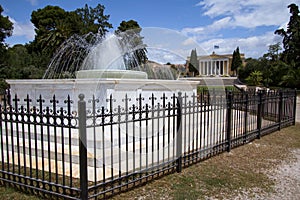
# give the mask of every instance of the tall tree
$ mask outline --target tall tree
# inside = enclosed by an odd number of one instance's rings
[[[297,5],[295,4],[291,4],[287,7],[290,9],[291,17],[290,15],[290,20],[287,26],[287,30],[281,29],[276,30],[275,33],[283,37],[283,48],[284,46],[283,57],[284,61],[288,63],[288,64],[292,64],[295,63],[294,67],[299,68],[300,68],[300,22],[299,9]]]
[[[198,75],[199,73],[198,68],[199,70],[199,63],[197,55],[196,49],[194,49],[191,51],[190,60],[190,61],[188,65],[189,73],[190,71],[193,75],[194,76]]]
[[[267,53],[262,56],[271,61],[278,61],[279,57],[279,51],[283,50],[282,49],[280,45],[280,42],[277,43],[272,45],[269,45],[268,53]]]
[[[242,61],[239,50],[239,47],[237,47],[236,50],[234,50],[233,54],[231,67],[231,71],[233,71],[236,76],[237,74],[237,72],[240,67],[242,67]]]
[[[63,9],[57,6],[51,6],[49,5],[42,9],[38,9],[37,11],[33,11],[31,15],[31,21],[35,27],[36,36],[32,44],[37,52],[45,51],[49,54],[52,55],[59,46],[68,36],[68,32],[62,29],[64,21],[67,17],[67,12]]]
[[[84,35],[91,32],[96,34],[101,33],[99,34],[104,35],[112,25],[108,23],[109,15],[104,15],[104,6],[98,4],[95,8],[90,7],[86,5],[84,8],[80,8],[74,11],[69,12],[57,6],[47,6],[41,9],[32,12],[31,21],[34,25],[36,34],[34,41],[29,44],[27,48],[32,55],[38,55],[44,58],[44,61],[42,61],[43,67],[46,62],[46,66],[50,61],[50,60],[62,44],[70,38],[75,35]],[[87,41],[91,43],[94,42],[93,35],[90,40],[86,37]],[[39,59],[35,59],[36,62]]]
[[[95,33],[99,32],[100,34],[104,34],[109,30],[107,29],[112,28],[112,24],[108,22],[110,15],[106,15],[104,14],[105,6],[100,4],[99,4],[94,8],[90,7],[86,4],[84,8],[82,8],[75,10],[75,12],[80,18],[80,24],[81,26],[79,34],[83,35],[84,34],[91,32]]]
[[[282,78],[282,80],[281,85],[291,87],[295,87],[300,88],[300,82],[299,84],[300,76],[299,70],[300,68],[300,22],[299,9],[297,5],[293,3],[288,6],[290,10],[290,14],[291,14],[289,22],[287,26],[287,30],[281,29],[276,30],[275,33],[283,37],[283,44],[284,50],[281,57],[284,62],[289,65],[289,68],[286,73]]]
[[[6,38],[12,35],[13,31],[13,24],[9,19],[6,15],[6,17],[2,15],[3,10],[4,11],[1,5],[0,6],[0,65],[3,65],[4,58],[6,57],[4,55],[6,51],[5,45],[6,47],[5,42],[4,44]]]
[[[5,89],[7,87],[7,83],[6,85],[4,78],[8,78],[6,76],[6,72],[9,68],[10,67],[6,65],[5,60],[6,62],[6,57],[7,51],[5,41],[6,38],[11,36],[13,32],[13,24],[9,19],[6,15],[6,17],[2,15],[3,10],[4,11],[1,5],[0,6],[0,93],[2,93]]]
[[[123,48],[127,48],[125,50],[124,61],[128,69],[134,69],[138,68],[148,60],[147,55],[147,51],[146,46],[143,42],[143,38],[140,34],[142,30],[138,23],[134,20],[131,20],[127,21],[122,21],[119,26],[115,32],[118,35],[122,38],[122,44]]]
[[[35,47],[39,50],[37,51],[45,50],[49,52],[49,54],[53,54],[60,45],[74,34],[83,35],[89,33],[89,32],[96,33],[100,30],[100,34],[105,34],[108,30],[108,28],[112,28],[112,24],[108,23],[109,15],[104,15],[104,5],[99,4],[94,8],[90,7],[86,4],[84,8],[80,8],[74,11],[69,12],[57,6],[47,6],[42,9],[38,9],[37,11],[33,11],[31,17],[31,21],[35,27],[36,36],[34,41]]]
[[[1,5],[0,6],[0,42],[2,46],[4,42],[4,41],[7,37],[11,36],[13,31],[13,23],[11,22],[7,16],[5,18],[2,14],[3,10],[4,11]]]
[[[281,81],[281,79],[286,72],[285,73],[286,67],[285,69],[284,64],[279,58],[280,54],[279,53],[282,49],[280,43],[280,42],[277,43],[269,46],[268,53],[264,54],[262,58],[260,58],[261,68],[259,69],[263,74],[263,81],[264,85],[268,87],[271,86],[278,86]],[[284,69],[283,71],[281,70]]]

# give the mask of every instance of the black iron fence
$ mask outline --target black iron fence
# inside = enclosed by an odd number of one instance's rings
[[[140,95],[136,100],[126,96],[122,100],[122,104],[116,105],[115,100],[111,95],[105,105],[99,105],[99,99],[87,99],[81,94],[78,101],[74,101],[68,97],[62,101],[55,98],[46,100],[41,96],[36,101],[28,96],[20,101],[18,96],[5,95],[0,108],[0,180],[2,185],[7,185],[47,198],[81,199],[104,198],[145,183],[152,179],[168,173],[180,172],[182,168],[249,142],[266,134],[279,130],[283,127],[295,124],[296,102],[296,90],[280,90],[268,92],[250,92],[244,93],[229,91],[223,92],[217,91],[203,92],[197,96],[189,96],[180,93],[169,96],[163,95],[159,97],[152,95],[146,98]]]

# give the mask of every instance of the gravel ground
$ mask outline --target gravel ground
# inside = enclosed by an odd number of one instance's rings
[[[261,199],[279,200],[283,199],[290,200],[300,200],[300,149],[297,149],[292,151],[292,152],[294,159],[287,161],[281,165],[280,165],[278,169],[274,170],[273,174],[269,174],[271,178],[275,180],[276,181],[275,190],[276,192],[270,196],[266,198],[261,197],[263,198]],[[296,121],[300,123],[300,98],[298,95],[297,102]]]
[[[295,200],[299,200],[300,198],[300,149],[298,149],[293,151],[293,153],[295,160],[290,161],[289,163],[285,163],[280,166],[271,177],[271,178],[275,179],[276,182],[275,189],[276,192],[269,197],[267,198],[270,199],[279,200],[284,199]]]
[[[274,193],[267,193],[263,191],[259,188],[254,188],[250,190],[246,191],[241,191],[239,195],[232,199],[239,200],[300,200],[300,149],[298,149],[293,151],[294,159],[287,161],[281,165],[277,169],[273,169],[273,170],[265,173],[272,179],[275,180]]]
[[[255,188],[250,191],[244,191],[237,197],[234,199],[242,199],[273,200],[300,200],[300,149],[296,149],[291,152],[293,159],[286,160],[285,162],[281,164],[278,168],[273,170],[265,173],[272,179],[275,180],[275,192],[270,194],[271,193],[262,192],[259,188]],[[297,103],[296,122],[300,122],[300,96],[297,97]]]

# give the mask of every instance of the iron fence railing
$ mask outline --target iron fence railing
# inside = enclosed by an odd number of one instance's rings
[[[137,99],[132,99],[126,95],[119,105],[111,95],[105,105],[100,105],[100,100],[95,98],[87,99],[81,94],[77,102],[67,97],[63,100],[58,100],[55,96],[51,99],[45,99],[41,96],[36,101],[28,96],[20,102],[19,96],[5,95],[0,106],[0,182],[46,198],[78,199],[105,198],[144,183],[163,174],[181,172],[182,168],[238,146],[242,145],[271,132],[279,130],[283,127],[295,124],[296,102],[296,90],[248,92],[227,91],[223,92],[213,90],[209,92],[204,91],[197,95],[189,96],[180,93],[169,96],[163,95],[159,97],[152,94],[148,98],[140,95]]]

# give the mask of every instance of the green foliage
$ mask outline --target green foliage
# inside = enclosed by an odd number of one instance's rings
[[[6,38],[11,36],[12,34],[13,28],[13,24],[9,19],[8,17],[4,17],[2,14],[3,10],[4,11],[1,5],[0,6],[0,67],[2,67],[6,58],[6,47],[5,40]]]
[[[295,87],[300,88],[300,52],[300,22],[299,9],[297,5],[295,4],[291,4],[287,7],[290,9],[290,15],[291,13],[289,24],[288,22],[287,30],[281,29],[276,30],[275,33],[283,37],[283,44],[284,50],[281,56],[281,60],[285,62],[289,66],[283,74],[280,84],[282,86],[291,87]]]
[[[42,78],[52,56],[61,45],[64,42],[74,34],[82,35],[90,32],[97,33],[104,35],[112,25],[108,23],[109,15],[104,15],[105,6],[99,4],[94,8],[86,6],[73,11],[67,11],[57,6],[50,6],[50,5],[32,12],[31,17],[31,21],[35,27],[35,39],[31,42],[25,45],[18,45],[8,48],[4,45],[4,39],[12,35],[13,24],[9,21],[8,17],[3,17],[1,14],[3,11],[2,7],[0,6],[0,89],[4,90],[7,86],[4,79],[17,79]]]
[[[293,64],[294,62],[294,67],[296,68],[300,68],[300,19],[298,6],[295,4],[291,4],[287,7],[290,9],[291,17],[290,15],[290,20],[287,26],[287,30],[281,29],[276,30],[275,33],[283,37],[283,44],[284,50],[282,54],[282,60],[289,64]]]
[[[246,64],[246,66],[242,68],[239,68],[238,76],[241,81],[244,82],[248,82],[245,80],[249,77],[252,72],[256,71],[260,71],[262,74],[263,79],[260,83],[267,87],[272,86],[279,86],[281,83],[283,76],[288,72],[289,66],[285,63],[279,59],[280,55],[278,51],[280,51],[280,45],[281,44],[277,43],[273,45],[270,45],[269,48],[268,53],[264,54],[264,56],[258,59],[255,59],[249,58],[245,60]]]
[[[117,34],[123,32],[130,30],[139,32],[140,34],[141,30],[141,29],[137,21],[133,20],[128,20],[130,21],[122,21],[116,31]]]
[[[13,29],[13,24],[6,15],[6,17],[5,18],[2,14],[3,10],[4,11],[1,5],[0,6],[0,42],[2,46],[3,44],[3,43],[6,37],[8,37],[12,35]]]
[[[1,5],[0,6],[0,93],[3,93],[8,86],[5,81],[5,78],[7,78],[6,70],[4,69],[7,69],[6,61],[7,59],[7,47],[5,43],[5,40],[6,38],[11,36],[12,34],[13,28],[13,24],[9,19],[8,17],[4,17],[2,14],[3,10],[4,11]]]
[[[60,45],[74,34],[83,35],[89,33],[89,32],[98,33],[99,29],[102,35],[106,33],[108,28],[112,28],[112,24],[108,23],[109,15],[104,15],[104,11],[105,7],[99,3],[95,8],[89,7],[86,4],[84,8],[80,8],[74,11],[69,12],[57,6],[47,6],[42,9],[38,9],[37,11],[33,11],[31,17],[31,22],[35,25],[36,36],[34,41],[32,45],[34,46],[34,50],[38,52],[43,50],[51,56],[58,49]]]
[[[108,30],[108,28],[112,28],[112,24],[108,22],[110,15],[104,15],[104,12],[105,8],[103,5],[99,4],[94,8],[90,7],[86,4],[84,8],[77,9],[74,13],[76,13],[79,17],[79,23],[78,23],[80,28],[79,30],[79,34],[82,35],[86,34],[90,32],[96,33],[100,30],[100,34],[105,34]]]
[[[280,42],[277,43],[272,45],[269,45],[268,53],[264,54],[263,57],[269,60],[274,61],[278,61],[279,59],[279,51],[283,50],[282,49],[280,45]]]
[[[199,74],[199,70],[198,72],[199,67],[199,63],[197,55],[196,49],[193,49],[191,52],[189,65],[188,66],[189,72],[193,73],[193,76],[195,76]]]
[[[261,64],[260,60],[251,58],[248,58],[244,61],[246,62],[246,66],[242,68],[241,67],[238,71],[238,75],[239,79],[243,82],[246,82],[246,78],[250,75],[250,73],[256,70],[261,70]]]
[[[36,61],[37,58],[41,59],[38,56],[30,55],[27,49],[26,46],[20,45],[16,45],[11,48],[8,48],[7,52],[6,53],[6,58],[4,63],[0,68],[1,76],[0,78],[5,79],[21,79],[38,78],[42,78],[42,76],[45,70],[45,68],[43,68],[38,65],[39,61]]]
[[[250,85],[258,86],[262,84],[261,83],[263,79],[263,73],[259,71],[254,70],[256,71],[251,72],[249,77],[246,78],[247,83]]]
[[[143,38],[140,34],[141,30],[142,30],[137,22],[133,20],[128,20],[130,21],[122,21],[119,26],[115,32],[118,35],[122,38],[122,45],[128,47],[130,48],[128,49],[133,49],[133,52],[129,52],[124,55],[124,62],[126,65],[127,69],[134,69],[138,68],[143,64],[145,64],[148,59],[147,56],[147,51],[146,46],[143,42]]]
[[[234,49],[233,55],[231,67],[231,70],[235,72],[236,75],[238,70],[238,69],[242,67],[242,61],[239,50],[239,47],[237,47],[235,51]]]
[[[282,77],[282,81],[280,83],[281,87],[282,86],[293,88],[300,88],[300,68],[295,68],[297,69],[290,68],[292,69],[289,69],[287,74]]]

